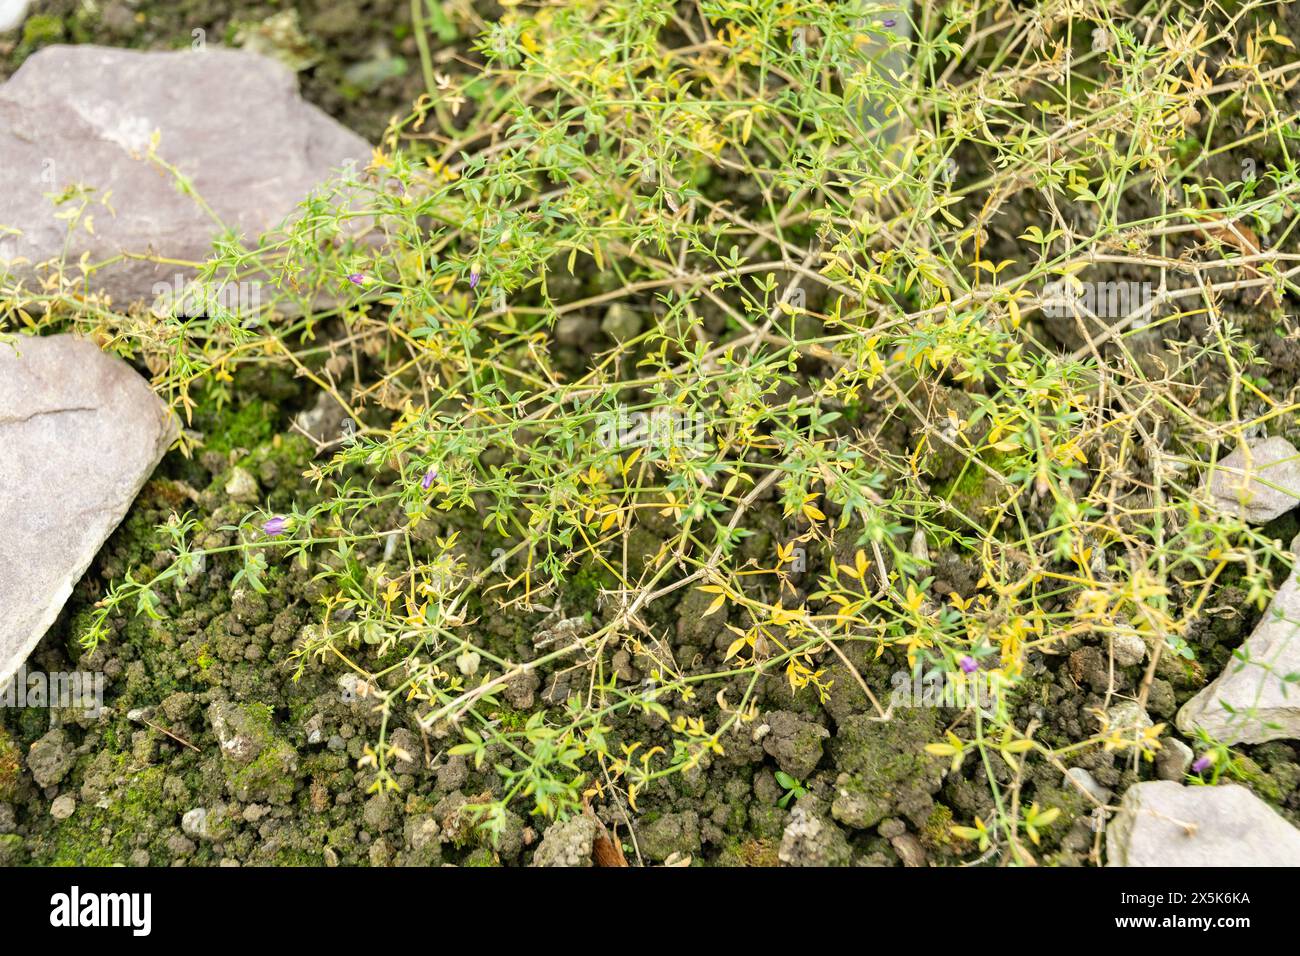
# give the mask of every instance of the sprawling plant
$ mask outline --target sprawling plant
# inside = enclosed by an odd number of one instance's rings
[[[473,45],[473,68],[439,67],[424,45],[427,94],[387,134],[368,164],[312,197],[283,231],[255,242],[227,236],[200,274],[208,286],[263,280],[270,292],[252,315],[216,307],[201,319],[112,310],[59,288],[9,291],[8,324],[73,323],[147,363],[184,422],[199,403],[230,400],[234,372],[248,363],[284,363],[329,395],[356,428],[308,473],[320,496],[288,513],[250,513],[227,550],[242,557],[241,583],[262,587],[268,565],[302,559],[328,583],[317,624],[297,649],[300,668],[336,656],[357,672],[385,716],[411,709],[456,752],[499,767],[501,790],[483,810],[489,826],[521,799],[548,814],[573,812],[591,789],[634,802],[657,778],[691,768],[753,717],[753,690],[770,674],[822,696],[837,694],[826,665],[842,660],[882,721],[892,717],[888,695],[851,665],[846,647],[862,643],[918,672],[993,683],[993,699],[971,704],[932,753],[986,764],[997,817],[958,827],[958,835],[1024,861],[1053,814],[1019,803],[1023,765],[1106,745],[1151,758],[1163,729],[1109,725],[1082,743],[1046,739],[1016,693],[1041,659],[1071,636],[1140,637],[1151,649],[1142,704],[1162,655],[1195,656],[1186,636],[1230,574],[1262,602],[1284,555],[1279,542],[1207,508],[1196,488],[1216,458],[1264,429],[1294,422],[1295,395],[1271,387],[1248,331],[1295,338],[1282,301],[1297,290],[1295,54],[1271,3],[1247,2],[1211,19],[1200,4],[950,2],[915,6],[805,0],[510,2]],[[709,674],[673,659],[655,611],[695,590],[709,596],[702,613],[725,615],[731,643]],[[181,520],[169,525],[176,562],[158,576],[133,575],[100,603],[99,621],[136,607],[154,614],[165,587],[207,555]],[[510,682],[563,665],[570,691],[514,724],[493,717]],[[509,659],[475,625],[484,612],[541,615],[530,657]],[[973,588],[935,593],[936,555],[951,554],[975,568]],[[755,554],[755,514],[775,501],[786,533]],[[391,747],[383,733],[368,757],[378,787],[393,787]],[[640,739],[612,732],[617,718],[640,713],[665,721]],[[645,680],[625,681],[610,660],[620,648],[647,664]],[[597,574],[595,607],[572,600],[576,568]],[[671,719],[675,702],[718,696],[698,717]]]

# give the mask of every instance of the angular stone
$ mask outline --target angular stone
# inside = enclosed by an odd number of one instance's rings
[[[67,335],[39,338],[20,336],[0,345],[0,526],[5,536],[0,575],[0,687],[6,686],[51,624],[100,547],[121,519],[176,435],[174,420],[143,379],[123,361],[101,352],[93,343]]]
[[[1276,739],[1300,739],[1300,682],[1285,680],[1290,675],[1300,674],[1300,576],[1295,568],[1278,589],[1260,621],[1217,678],[1183,706],[1176,718],[1176,726],[1189,737],[1198,727],[1226,744],[1260,743]],[[1294,555],[1300,547],[1300,535],[1290,545]]]
[[[1223,512],[1237,516],[1250,523],[1262,524],[1272,520],[1300,505],[1300,452],[1285,438],[1275,436],[1263,440],[1246,442],[1250,453],[1239,447],[1215,464],[1203,484],[1212,504]]]
[[[1175,737],[1168,737],[1161,740],[1162,746],[1156,757],[1156,773],[1158,778],[1162,780],[1181,782],[1188,771],[1194,759],[1194,753],[1188,745]]]
[[[1172,781],[1151,781],[1132,785],[1123,797],[1118,811],[1106,828],[1107,865],[1136,867],[1159,866],[1219,867],[1234,866],[1300,866],[1300,832],[1249,790],[1236,784],[1186,787]]]
[[[129,252],[192,262],[206,259],[220,230],[200,204],[177,188],[176,179],[145,157],[152,135],[159,131],[158,156],[181,171],[223,224],[250,242],[295,212],[297,204],[336,169],[352,162],[362,166],[371,154],[369,144],[299,97],[294,74],[277,62],[249,53],[213,48],[200,51],[144,52],[82,45],[47,47],[32,55],[0,90],[0,169],[5,170],[6,188],[0,195],[0,225],[22,230],[16,237],[0,229],[0,267],[33,287],[45,261],[60,257],[67,242],[66,273],[79,278],[76,264],[84,252],[93,264]],[[88,281],[91,290],[108,294],[119,309],[141,299],[160,306],[183,297],[189,271],[176,265],[131,258],[95,271]],[[95,189],[89,207],[94,233],[79,227],[71,234],[47,197],[79,182]],[[220,301],[229,307],[253,308],[260,302],[261,290],[253,280],[219,290]],[[111,209],[99,202],[111,190]]]

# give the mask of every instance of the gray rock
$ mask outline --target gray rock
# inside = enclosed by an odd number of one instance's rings
[[[182,816],[181,825],[182,831],[188,836],[200,839],[206,838],[208,833],[208,812],[206,808],[200,807],[188,811]]]
[[[891,844],[905,867],[922,867],[927,865],[927,854],[917,837],[909,833],[905,833],[891,839]]]
[[[824,741],[829,738],[829,731],[821,725],[789,711],[774,711],[765,715],[764,722],[769,728],[769,732],[761,740],[765,751],[775,758],[781,769],[802,782],[813,772],[822,758]]]
[[[398,728],[391,736],[389,743],[395,750],[393,769],[396,774],[412,774],[419,770],[423,762],[423,751],[420,742],[412,732],[405,728]]]
[[[432,814],[425,813],[406,819],[404,826],[404,839],[409,853],[407,861],[409,865],[429,866],[441,863],[441,852],[440,829]]]
[[[319,445],[326,445],[347,438],[354,425],[347,417],[346,411],[333,396],[324,391],[320,391],[311,407],[299,413],[294,420],[295,425],[315,443]]]
[[[638,843],[643,854],[652,860],[663,861],[675,854],[697,854],[701,845],[699,816],[694,810],[678,813],[668,813],[640,827],[638,833]]]
[[[1185,787],[1170,781],[1152,781],[1133,785],[1123,796],[1119,810],[1106,829],[1107,865],[1136,867],[1155,866],[1300,866],[1300,832],[1246,788],[1236,785]]]
[[[586,316],[563,316],[558,321],[555,327],[555,338],[561,344],[577,347],[581,347],[594,338],[600,332],[600,325],[596,319]]]
[[[321,743],[324,738],[324,716],[318,713],[312,716],[305,725],[304,731],[306,736],[306,740],[309,745],[316,745]]]
[[[54,786],[61,782],[75,762],[73,747],[62,729],[55,729],[50,731],[31,745],[27,759],[28,767],[36,784],[42,788]]]
[[[592,867],[592,853],[594,841],[598,828],[596,821],[586,816],[579,815],[552,825],[546,832],[534,855],[532,867]]]
[[[432,814],[421,814],[407,821],[405,825],[405,838],[409,848],[419,851],[438,845],[439,827]]]
[[[799,867],[849,866],[852,850],[845,835],[830,819],[816,812],[802,802],[796,805],[784,830],[777,860],[783,865]]]
[[[260,499],[261,493],[257,480],[249,471],[241,467],[236,467],[231,470],[229,478],[224,487],[225,492],[235,503],[254,504]]]
[[[881,822],[878,828],[878,832],[882,837],[891,840],[904,834],[908,831],[905,822],[897,818],[889,818]]]
[[[268,803],[282,805],[291,801],[297,782],[298,756],[292,745],[277,732],[269,707],[261,703],[235,704],[219,699],[208,707],[208,719],[219,745],[228,788],[235,799],[245,803]]]
[[[1073,767],[1066,771],[1066,783],[1070,788],[1075,789],[1089,796],[1099,804],[1104,805],[1108,804],[1113,792],[1102,786],[1087,769],[1080,767]]]
[[[155,130],[161,133],[156,153],[189,179],[198,195],[234,233],[251,240],[293,214],[298,203],[336,169],[354,161],[360,167],[370,156],[370,146],[298,95],[294,74],[275,61],[249,53],[213,48],[200,51],[145,52],[82,45],[45,47],[31,56],[0,90],[0,167],[6,171],[6,188],[0,195],[0,223],[22,231],[0,241],[0,266],[34,286],[42,262],[60,257],[74,265],[85,252],[94,263],[126,252],[197,261],[207,258],[218,230],[210,215],[145,156]],[[97,271],[88,279],[91,290],[108,294],[119,308],[139,300],[175,302],[191,273],[172,265],[130,258]],[[77,183],[92,187],[93,234],[81,227],[71,233],[45,195]],[[251,285],[220,289],[222,303],[256,307],[261,287]],[[111,189],[112,211],[98,201]]]
[[[271,735],[266,721],[247,707],[219,700],[209,706],[208,717],[224,758],[236,764],[249,764],[258,757]]]
[[[1177,738],[1169,737],[1162,740],[1162,746],[1156,757],[1156,773],[1158,778],[1162,780],[1181,782],[1187,773],[1194,758],[1194,753],[1188,745]]]
[[[640,333],[643,323],[641,315],[630,306],[624,303],[618,302],[609,307],[601,324],[601,331],[611,338],[619,342],[630,340]]]
[[[1213,505],[1223,512],[1237,516],[1250,523],[1262,524],[1277,518],[1300,504],[1300,454],[1290,442],[1278,435],[1263,440],[1246,442],[1250,453],[1239,447],[1213,467],[1203,485]]]
[[[193,854],[197,848],[196,844],[179,833],[174,833],[166,840],[166,846],[174,858],[179,859],[185,858]]]
[[[68,819],[75,813],[76,807],[76,800],[71,794],[62,794],[53,801],[50,806],[50,814],[56,820],[60,821]]]
[[[1187,736],[1199,728],[1226,744],[1259,743],[1271,740],[1300,738],[1300,684],[1286,682],[1286,677],[1300,672],[1300,578],[1294,568],[1276,593],[1256,628],[1236,652],[1219,677],[1184,705],[1177,715],[1176,726]],[[1294,554],[1300,546],[1300,535],[1290,545]]]
[[[395,802],[385,793],[376,793],[367,800],[363,808],[363,820],[366,827],[371,831],[377,833],[390,829],[396,820],[398,808]]]
[[[144,380],[125,363],[101,352],[93,343],[65,335],[44,338],[16,337],[8,344],[0,343],[0,498],[0,527],[6,532],[5,559],[0,566],[0,686],[6,685],[50,626],[98,550],[116,526],[174,438],[176,425]]]
[[[1134,739],[1154,725],[1148,713],[1135,700],[1124,700],[1112,706],[1107,712],[1109,727],[1112,732],[1119,731],[1125,739]]]
[[[1143,661],[1147,654],[1147,647],[1145,641],[1138,635],[1131,633],[1121,633],[1114,636],[1111,644],[1115,661],[1118,666],[1125,667],[1135,666]]]

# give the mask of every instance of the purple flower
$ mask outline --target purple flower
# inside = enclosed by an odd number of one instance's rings
[[[283,533],[287,529],[288,523],[286,518],[279,516],[275,516],[266,521],[262,527],[263,533],[270,537],[276,537]]]
[[[421,488],[426,491],[430,489],[437,477],[437,472],[436,468],[430,467],[421,480]]]
[[[979,666],[976,660],[972,657],[968,655],[961,658],[959,665],[963,673],[969,674],[975,672]]]
[[[481,276],[479,271],[476,269],[471,272],[469,280],[469,289],[475,289],[479,283]]]
[[[892,18],[883,20],[883,25],[887,28],[893,28],[896,24],[896,20]]]
[[[1202,773],[1211,767],[1214,761],[1209,754],[1204,754],[1193,763],[1191,768],[1193,772],[1198,774]]]
[[[353,273],[347,276],[348,281],[358,286],[364,286],[368,280],[364,274],[360,273]]]

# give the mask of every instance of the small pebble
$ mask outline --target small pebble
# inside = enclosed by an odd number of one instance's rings
[[[51,816],[55,819],[60,821],[68,819],[74,814],[76,807],[76,799],[67,793],[56,798],[52,803],[50,807]]]
[[[1162,780],[1182,782],[1194,758],[1193,752],[1187,744],[1176,738],[1168,737],[1161,741],[1162,746],[1156,757],[1156,776]]]

